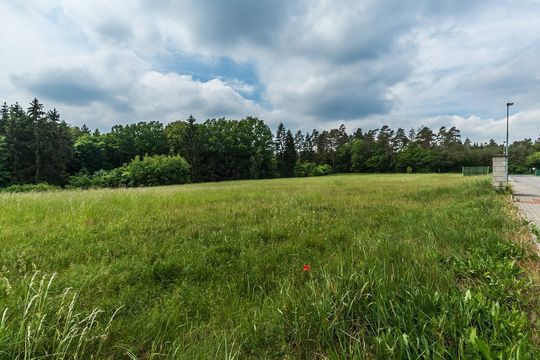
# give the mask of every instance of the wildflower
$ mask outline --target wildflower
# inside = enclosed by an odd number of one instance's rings
[[[311,266],[308,264],[307,264],[303,266],[303,271],[309,271],[311,270]]]

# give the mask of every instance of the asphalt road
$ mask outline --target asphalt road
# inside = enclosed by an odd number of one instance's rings
[[[510,184],[512,185],[514,192],[514,198],[524,217],[533,223],[540,229],[540,176],[526,175],[512,175],[510,178]]]

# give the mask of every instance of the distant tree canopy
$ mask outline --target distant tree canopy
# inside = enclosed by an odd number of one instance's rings
[[[88,178],[98,179],[98,183],[118,183],[115,169],[126,169],[126,164],[131,164],[141,178],[147,174],[138,173],[144,169],[151,169],[153,163],[161,171],[184,161],[188,163],[182,167],[182,181],[189,178],[193,182],[320,175],[334,173],[365,172],[445,172],[460,171],[462,166],[491,165],[491,155],[503,153],[503,147],[492,140],[486,143],[473,143],[468,139],[462,140],[459,129],[442,127],[435,131],[425,126],[414,129],[392,129],[385,124],[378,129],[357,129],[349,135],[344,125],[331,130],[293,131],[280,122],[275,135],[261,119],[250,117],[239,120],[209,119],[201,123],[191,116],[184,121],[176,121],[165,125],[157,121],[143,122],[126,125],[114,125],[109,133],[92,132],[87,126],[74,127],[61,120],[56,108],[47,112],[38,100],[34,98],[26,109],[17,104],[2,106],[0,116],[0,185],[43,183],[62,185]],[[510,145],[510,172],[521,173],[540,167],[540,139],[523,139]],[[182,160],[156,157],[161,155],[180,156]],[[148,162],[140,162],[146,157],[155,157]]]

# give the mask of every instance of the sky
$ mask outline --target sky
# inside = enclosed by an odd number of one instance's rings
[[[540,136],[540,1],[410,0],[136,0],[125,1],[105,0],[0,0],[0,102],[27,104],[35,96],[49,108],[56,107],[67,123],[108,130],[114,125],[153,120],[167,122],[185,119],[192,113],[199,121],[216,117],[236,119],[252,116],[264,119],[273,130],[280,121],[293,130],[330,129],[344,123],[350,133],[357,128],[374,129],[386,125],[405,128],[456,126],[472,141],[504,140],[506,127],[506,103],[511,100],[510,141]]]

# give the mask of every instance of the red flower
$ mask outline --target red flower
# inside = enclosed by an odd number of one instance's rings
[[[303,271],[309,271],[311,270],[311,266],[308,264],[307,264],[303,266]]]

